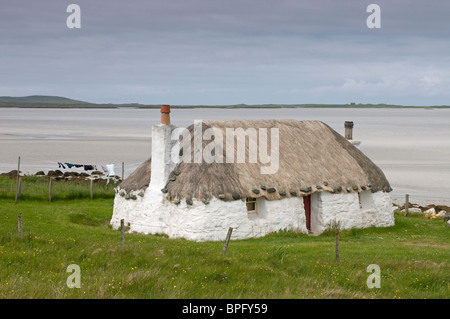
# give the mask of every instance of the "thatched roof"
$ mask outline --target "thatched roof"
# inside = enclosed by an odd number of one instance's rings
[[[318,191],[341,192],[358,192],[368,189],[375,191],[382,190],[388,192],[392,190],[383,172],[365,155],[342,136],[327,125],[319,121],[273,120],[236,120],[232,121],[213,121],[203,122],[202,132],[211,127],[221,130],[225,142],[226,128],[256,128],[267,128],[268,134],[268,151],[270,157],[270,128],[279,128],[279,167],[275,174],[261,174],[261,167],[270,164],[248,163],[248,140],[246,144],[246,163],[191,163],[181,162],[170,175],[166,188],[162,190],[168,195],[169,199],[178,200],[186,199],[188,203],[193,199],[201,200],[206,203],[213,197],[220,198],[226,201],[241,199],[263,197],[272,200],[314,193]],[[188,128],[192,133],[191,148],[193,154],[194,124]],[[138,179],[134,172],[123,184],[128,183],[129,178]],[[211,142],[203,141],[203,148]],[[236,157],[237,143],[234,144]],[[224,144],[224,157],[227,149]],[[129,183],[140,184],[134,181]],[[149,178],[145,177],[148,184]]]
[[[120,188],[125,190],[129,192],[133,190],[137,190],[146,189],[149,185],[151,174],[151,159],[149,159],[144,162],[131,174],[119,185]]]

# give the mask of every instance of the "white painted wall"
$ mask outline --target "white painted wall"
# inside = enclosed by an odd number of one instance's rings
[[[373,193],[370,191],[364,191],[360,193],[361,195],[361,206],[358,193],[346,193],[334,194],[327,192],[313,193],[311,200],[312,211],[311,216],[311,230],[315,233],[321,233],[325,230],[335,221],[339,221],[341,229],[364,228],[375,226],[380,227],[386,227],[394,225],[393,208],[389,194],[382,192]]]
[[[194,200],[193,205],[188,205],[183,201],[178,205],[168,201],[160,190],[154,190],[147,188],[143,197],[137,196],[136,200],[127,200],[118,194],[115,198],[113,215],[111,224],[115,230],[119,228],[121,219],[125,219],[125,225],[130,225],[130,232],[149,234],[163,233],[173,238],[183,238],[196,241],[221,241],[225,239],[229,227],[233,227],[232,239],[243,239],[263,236],[269,233],[284,229],[306,232],[303,202],[301,198],[289,198],[278,201],[267,201],[262,198],[257,200],[258,214],[248,214],[245,202],[240,200],[228,202],[213,198],[207,206],[203,202]]]
[[[272,201],[268,201],[263,198],[257,199],[258,213],[248,215],[245,202],[240,200],[228,202],[213,198],[207,206],[203,202],[194,200],[193,205],[189,206],[184,201],[177,205],[167,200],[161,190],[148,188],[143,197],[137,196],[136,200],[127,200],[118,194],[115,198],[113,217],[111,223],[114,229],[119,229],[122,217],[130,227],[130,232],[149,234],[166,234],[172,238],[183,238],[195,241],[221,241],[225,239],[229,227],[233,227],[232,239],[241,239],[259,237],[284,229],[307,233],[306,222],[302,197],[295,197]],[[311,227],[313,232],[320,234],[336,219],[341,222],[342,229],[363,228],[374,226],[386,227],[394,224],[391,200],[388,194],[381,192],[373,194],[369,191],[376,209],[361,211],[357,193],[345,194],[334,194],[323,192],[313,194],[311,200],[312,211],[311,218]]]
[[[389,227],[395,225],[395,220],[393,211],[394,211],[391,198],[389,194],[384,192],[377,192],[372,194],[373,199],[375,204],[376,212],[376,219],[375,226],[380,227]]]

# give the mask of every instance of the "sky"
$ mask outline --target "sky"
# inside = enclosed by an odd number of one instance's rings
[[[0,0],[0,96],[56,95],[96,103],[130,103],[187,105],[266,104],[307,104],[379,103],[409,105],[450,105],[450,1],[446,0],[249,0],[42,0],[36,1]],[[369,28],[366,21],[372,13],[366,10],[371,3],[379,5],[381,28]],[[73,13],[66,10],[71,3],[80,6],[80,28],[68,28],[66,19]]]

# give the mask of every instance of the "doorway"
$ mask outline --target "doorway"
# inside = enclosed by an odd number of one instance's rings
[[[308,196],[303,196],[303,201],[305,213],[306,221],[306,227],[309,233],[310,231],[311,233],[311,195],[306,195]]]

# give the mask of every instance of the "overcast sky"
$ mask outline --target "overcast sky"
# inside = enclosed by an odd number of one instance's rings
[[[446,0],[307,0],[69,0],[42,0],[36,1],[0,0],[0,96],[55,95],[97,103],[128,103],[190,105],[245,104],[362,103],[384,103],[410,105],[450,105],[450,1]],[[66,24],[67,8],[73,2],[81,7],[81,29],[69,29]],[[381,7],[381,29],[368,29],[366,7],[373,2]]]

